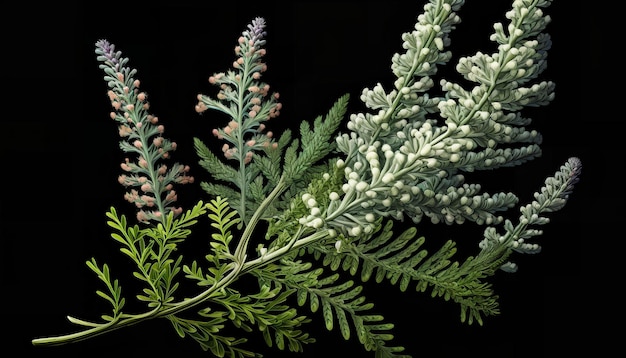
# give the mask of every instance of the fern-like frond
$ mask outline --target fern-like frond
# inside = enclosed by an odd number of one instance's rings
[[[205,318],[211,318],[207,321],[202,321],[183,318],[171,315],[167,317],[180,337],[189,336],[197,342],[204,351],[209,351],[216,357],[240,358],[261,357],[263,355],[244,349],[239,346],[248,341],[245,339],[236,339],[236,338],[219,334],[226,321],[225,312],[211,312],[204,315]]]
[[[293,352],[303,352],[303,345],[316,341],[299,328],[311,320],[305,316],[299,315],[296,309],[289,306],[286,301],[288,297],[292,295],[295,290],[291,289],[284,290],[282,285],[271,287],[262,284],[257,293],[244,295],[234,289],[228,288],[210,298],[210,302],[223,308],[225,317],[237,328],[252,333],[254,325],[260,331],[268,347],[276,347],[281,350],[287,349]],[[198,312],[202,316],[209,314],[216,315],[209,307]]]
[[[354,280],[344,280],[339,274],[335,273],[324,277],[322,268],[312,269],[311,263],[283,259],[279,264],[269,265],[262,270],[251,272],[262,282],[271,282],[284,285],[290,289],[296,291],[296,301],[299,306],[307,305],[312,313],[321,312],[326,328],[331,331],[337,326],[344,339],[349,340],[354,332],[367,351],[375,351],[377,357],[409,357],[396,354],[403,351],[404,347],[386,345],[394,337],[390,332],[394,325],[390,323],[384,323],[384,316],[369,313],[373,306],[363,295],[363,287],[355,284]]]
[[[422,246],[425,241],[424,237],[415,237],[417,232],[413,227],[406,229],[399,235],[395,236],[393,232],[393,221],[388,221],[383,225],[375,225],[378,229],[370,235],[364,236],[357,241],[342,243],[340,250],[323,243],[309,245],[301,254],[308,253],[335,271],[341,268],[353,275],[360,273],[361,281],[367,281],[373,276],[377,283],[387,280],[393,285],[397,285],[401,291],[406,291],[410,284],[415,285],[415,289],[420,292],[430,289],[433,297],[440,296],[447,300],[452,300],[461,306],[461,320],[471,323],[475,321],[482,325],[482,316],[494,315],[499,313],[496,296],[488,283],[482,281],[482,279],[493,274],[504,262],[508,252],[504,250],[492,253],[489,257],[469,258],[461,265],[452,259],[457,250],[454,241],[447,241],[436,251],[429,254]]]
[[[338,99],[324,117],[320,116],[314,120],[312,131],[308,122],[303,121],[300,126],[300,131],[301,137],[300,142],[294,141],[287,151],[285,156],[284,169],[288,182],[299,180],[300,176],[317,162],[327,156],[336,147],[332,139],[343,119],[347,109],[349,95],[345,94]],[[298,154],[298,145],[301,149]]]
[[[292,133],[290,129],[285,129],[276,142],[275,141],[276,147],[267,145],[264,149],[265,156],[256,156],[251,163],[251,166],[256,167],[261,174],[266,178],[269,185],[267,185],[268,189],[276,185],[280,179],[280,176],[282,172],[282,168],[283,154],[286,148],[292,141]]]
[[[121,288],[117,279],[113,280],[111,278],[109,268],[107,264],[103,264],[101,269],[97,263],[95,257],[85,263],[94,272],[95,272],[100,280],[104,283],[108,290],[108,293],[99,290],[95,291],[97,295],[103,298],[111,304],[112,308],[112,316],[106,315],[100,316],[106,321],[111,322],[121,315],[125,303],[125,299],[121,296]]]

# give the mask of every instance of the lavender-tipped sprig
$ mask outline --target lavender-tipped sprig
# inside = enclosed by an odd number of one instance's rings
[[[164,127],[156,116],[149,113],[149,104],[146,93],[139,89],[140,81],[134,78],[137,71],[126,66],[129,58],[123,58],[120,51],[115,52],[115,46],[106,40],[98,40],[96,46],[97,60],[101,62],[100,67],[105,73],[104,78],[107,82],[109,89],[108,94],[113,110],[110,114],[111,118],[119,123],[120,147],[124,152],[136,154],[136,159],[126,158],[121,167],[125,173],[119,176],[118,182],[130,190],[123,197],[138,207],[137,220],[144,223],[152,221],[163,222],[167,214],[172,212],[177,216],[182,212],[182,208],[173,206],[178,198],[173,184],[193,183],[193,177],[188,175],[189,166],[176,163],[170,167],[163,163],[163,159],[168,159],[172,151],[176,150],[177,144],[163,137]]]
[[[501,246],[505,246],[516,252],[524,254],[535,254],[541,251],[540,245],[529,240],[544,233],[535,227],[548,224],[550,220],[545,214],[561,210],[567,203],[576,183],[581,179],[582,163],[578,157],[570,157],[553,176],[546,178],[544,185],[539,191],[534,193],[534,200],[529,204],[520,207],[520,215],[518,224],[514,226],[512,221],[506,220],[504,224],[505,233],[499,234],[495,227],[489,226],[484,233],[484,239],[478,244],[485,254]],[[507,261],[500,269],[509,272],[517,271],[517,264]]]
[[[241,193],[239,213],[243,222],[247,222],[245,206],[247,194],[247,187],[252,180],[250,172],[246,167],[252,160],[255,152],[270,147],[276,148],[278,144],[272,141],[273,133],[266,130],[265,122],[279,115],[282,105],[279,101],[279,93],[269,94],[270,86],[260,80],[263,73],[267,70],[267,66],[262,60],[267,51],[263,47],[265,43],[265,22],[263,18],[257,17],[248,25],[248,29],[242,33],[235,48],[236,59],[233,63],[233,69],[226,72],[217,73],[209,77],[209,83],[219,86],[220,90],[215,99],[205,95],[199,94],[197,104],[195,108],[199,114],[209,109],[217,110],[229,116],[230,120],[226,126],[213,129],[213,135],[226,142],[222,147],[225,158],[238,162],[238,177],[232,181],[239,189]]]

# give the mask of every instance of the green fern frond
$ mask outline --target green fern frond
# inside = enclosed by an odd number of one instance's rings
[[[340,268],[354,276],[359,272],[362,281],[368,281],[373,275],[377,284],[385,280],[396,286],[404,292],[411,284],[415,284],[416,291],[424,292],[430,289],[432,297],[442,297],[446,300],[452,300],[461,306],[461,321],[471,324],[475,321],[482,325],[482,316],[499,314],[497,299],[489,283],[482,282],[483,278],[490,276],[505,262],[508,251],[492,251],[491,255],[480,255],[476,257],[469,257],[461,264],[451,259],[457,251],[455,241],[449,240],[436,251],[430,254],[426,250],[421,248],[425,241],[424,237],[415,238],[416,228],[408,228],[395,237],[392,230],[393,221],[388,221],[383,225],[376,225],[377,229],[370,235],[364,236],[357,241],[343,244],[340,251],[322,243],[310,245],[306,250],[301,250],[301,254],[308,253],[334,271]]]
[[[238,339],[218,334],[224,327],[223,323],[227,321],[224,317],[224,312],[212,312],[203,316],[207,318],[212,318],[208,321],[201,321],[181,318],[176,316],[168,316],[168,319],[172,324],[178,335],[182,338],[189,336],[197,342],[204,351],[209,351],[216,357],[240,358],[261,357],[263,355],[238,347],[248,341],[245,339]]]
[[[267,179],[268,187],[272,187],[276,185],[280,179],[280,176],[282,172],[282,168],[283,154],[287,145],[291,143],[292,139],[292,133],[290,129],[285,129],[275,143],[277,144],[276,149],[272,146],[268,146],[264,148],[265,156],[256,156],[251,163],[252,166],[256,167],[261,174]]]
[[[241,220],[237,215],[236,211],[231,209],[228,201],[224,198],[218,196],[210,201],[206,206],[209,211],[208,217],[211,221],[210,226],[217,229],[217,233],[211,234],[212,240],[210,244],[212,251],[217,261],[220,258],[227,258],[232,257],[229,246],[233,238],[233,236],[230,229],[235,225],[239,224]]]
[[[224,163],[214,155],[210,149],[198,138],[194,137],[193,141],[195,150],[200,158],[199,165],[204,168],[215,180],[237,184],[236,178],[238,177],[237,171],[232,167]]]
[[[299,315],[296,309],[289,306],[286,302],[287,298],[293,294],[295,290],[291,289],[283,290],[283,285],[278,285],[272,288],[268,286],[261,286],[258,293],[244,295],[231,288],[225,289],[222,293],[211,298],[211,302],[218,304],[225,309],[226,317],[236,328],[249,332],[253,331],[252,325],[256,325],[269,348],[275,345],[280,350],[288,349],[293,352],[303,352],[303,344],[314,343],[313,339],[299,328],[304,324],[310,322],[309,318]]]
[[[299,155],[296,154],[299,143],[295,140],[285,153],[285,159],[284,168],[288,181],[293,181],[298,179],[302,174],[318,161],[327,156],[334,148],[333,136],[341,123],[346,112],[349,96],[350,95],[346,94],[337,99],[325,117],[319,116],[314,120],[312,131],[308,122],[303,121],[300,126],[301,142]]]
[[[98,277],[106,286],[108,290],[108,294],[97,289],[96,294],[109,302],[112,307],[112,316],[102,315],[102,318],[106,321],[112,321],[121,315],[125,302],[125,300],[121,294],[121,288],[117,279],[112,281],[111,278],[109,268],[107,264],[103,264],[102,268],[99,267],[94,257],[91,260],[86,262],[87,266],[94,272],[96,273]]]
[[[367,314],[368,310],[372,309],[373,304],[368,302],[362,294],[363,286],[356,286],[353,280],[342,281],[340,275],[336,273],[328,276],[323,276],[323,269],[319,268],[311,269],[313,265],[307,262],[286,260],[281,260],[279,264],[272,264],[267,266],[262,270],[251,272],[262,282],[272,282],[285,285],[288,289],[296,291],[296,301],[299,306],[304,306],[308,303],[310,311],[314,313],[321,311],[325,326],[329,330],[333,330],[337,325],[343,338],[348,340],[354,331],[366,350],[371,351],[376,351],[377,356],[381,354],[385,357],[409,357],[394,354],[403,351],[403,347],[387,347],[385,343],[394,338],[389,332],[394,326],[389,323],[381,323],[384,318],[379,315]]]
[[[205,182],[201,182],[200,187],[208,194],[212,197],[220,196],[228,199],[232,207],[238,207],[240,202],[241,194],[237,191],[230,187],[222,184]]]
[[[174,213],[169,213],[163,224],[159,223],[156,228],[151,230],[154,236],[160,237],[169,244],[175,244],[187,238],[192,232],[190,228],[196,224],[198,218],[206,213],[206,208],[203,201],[199,201],[189,210],[182,213],[174,220]]]

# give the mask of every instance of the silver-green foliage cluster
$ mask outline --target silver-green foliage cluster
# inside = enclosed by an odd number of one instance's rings
[[[520,206],[519,220],[503,219],[502,212],[518,206],[518,197],[512,193],[483,193],[479,184],[466,183],[464,173],[520,165],[540,155],[541,134],[527,127],[532,121],[520,113],[525,107],[547,105],[554,97],[552,81],[537,82],[545,67],[551,37],[544,31],[550,19],[544,12],[550,0],[515,0],[506,16],[508,24],[495,23],[491,40],[497,44],[497,52],[460,58],[456,68],[466,82],[439,81],[441,96],[432,95],[438,66],[449,65],[450,35],[460,20],[456,13],[465,2],[432,0],[425,5],[413,31],[402,34],[404,52],[393,55],[391,68],[397,80],[386,89],[382,83],[362,91],[360,98],[368,111],[346,116],[349,95],[340,96],[326,114],[300,124],[297,137],[289,129],[276,136],[268,128],[268,121],[279,117],[282,104],[262,78],[265,71],[265,19],[255,18],[237,41],[232,69],[212,75],[208,81],[219,87],[216,96],[198,95],[197,113],[223,112],[229,119],[208,138],[193,138],[200,165],[212,178],[199,184],[208,196],[186,211],[174,206],[177,196],[173,185],[195,182],[183,164],[165,165],[176,144],[165,139],[157,117],[149,113],[149,104],[125,58],[106,40],[99,41],[95,49],[109,87],[113,119],[119,123],[122,150],[137,158],[124,160],[119,182],[129,188],[126,198],[139,208],[134,225],[113,207],[107,215],[113,238],[121,244],[121,251],[137,265],[133,275],[146,286],[136,299],[145,302],[147,311],[136,314],[125,312],[123,290],[106,265],[91,259],[86,263],[107,288],[97,294],[111,303],[112,309],[99,323],[69,317],[82,331],[64,336],[34,339],[36,345],[55,345],[81,340],[153,318],[167,318],[181,337],[189,336],[217,357],[254,357],[254,347],[246,347],[245,333],[260,331],[267,345],[296,352],[315,340],[306,331],[309,315],[319,312],[328,330],[337,329],[346,340],[354,338],[378,357],[403,357],[404,348],[391,342],[393,324],[373,312],[360,283],[370,280],[392,283],[401,291],[411,289],[455,302],[460,308],[460,319],[470,324],[499,313],[497,297],[488,279],[499,270],[515,271],[511,253],[538,253],[541,247],[531,239],[543,233],[538,227],[549,222],[546,214],[563,208],[580,174],[581,164],[577,158],[568,159],[535,195],[533,202]],[[425,238],[417,236],[416,226],[427,217],[432,223],[485,225],[485,230],[475,255],[457,259],[455,241],[449,240],[430,253],[424,246]],[[177,250],[199,220],[208,220],[213,230],[204,260],[186,263]],[[176,296],[182,279],[197,283],[198,292],[192,297]],[[236,286],[244,274],[259,282],[252,293]],[[213,154],[206,140],[222,140],[222,153]],[[415,224],[393,233],[394,223],[407,218]],[[223,333],[228,326],[244,330],[239,338]]]

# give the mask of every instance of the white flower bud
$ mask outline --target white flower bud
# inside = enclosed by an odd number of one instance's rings
[[[368,189],[369,185],[365,182],[363,181],[361,181],[356,184],[355,189],[359,192],[363,192]]]
[[[403,154],[399,152],[395,152],[397,153],[394,153],[395,158],[394,158],[397,164],[401,166],[406,162],[406,156]]]
[[[378,155],[377,152],[373,151],[369,151],[366,155],[366,161],[367,159],[370,163],[372,160],[376,160],[378,159]]]
[[[437,36],[434,40],[436,46],[439,51],[443,51],[444,47],[444,44],[442,38],[438,37]]]
[[[381,180],[382,180],[383,183],[388,184],[393,181],[395,180],[395,176],[393,173],[389,172],[388,172],[386,173],[385,173]]]
[[[316,218],[310,222],[309,226],[310,226],[317,229],[322,227],[324,223],[322,219],[320,218]]]

